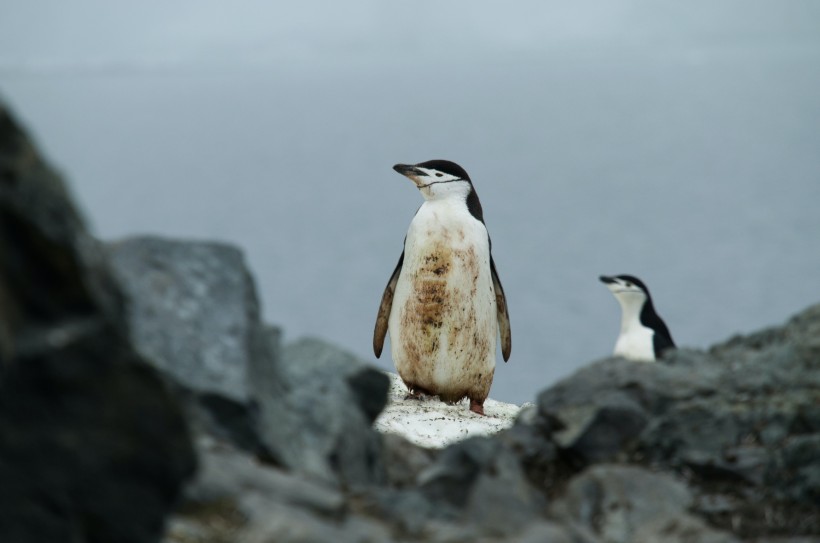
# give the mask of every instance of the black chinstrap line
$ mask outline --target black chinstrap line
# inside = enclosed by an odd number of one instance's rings
[[[439,184],[455,182],[460,181],[465,181],[461,179],[453,179],[451,180],[439,181],[435,181],[427,184],[418,186],[419,190],[421,188],[426,188],[434,184]]]

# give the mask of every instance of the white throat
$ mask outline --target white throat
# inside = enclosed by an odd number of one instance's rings
[[[618,293],[616,298],[620,305],[622,310],[621,329],[621,334],[638,327],[642,328],[643,326],[640,321],[640,315],[645,301],[645,297],[636,293]]]
[[[428,185],[420,187],[419,190],[426,201],[450,200],[466,202],[466,199],[472,188],[468,181],[460,180],[453,180],[449,181],[433,181]]]
[[[614,355],[637,361],[655,361],[654,344],[654,331],[641,323],[640,316],[646,297],[642,294],[629,292],[616,294],[616,298],[621,306],[622,313],[620,334],[615,346]]]

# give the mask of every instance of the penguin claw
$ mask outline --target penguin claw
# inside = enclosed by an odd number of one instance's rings
[[[416,388],[409,388],[408,392],[403,399],[408,400],[412,400],[423,401],[428,398],[428,394],[424,390]]]

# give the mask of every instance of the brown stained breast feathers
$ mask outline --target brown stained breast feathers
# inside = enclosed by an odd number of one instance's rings
[[[452,305],[451,298],[447,288],[447,277],[453,266],[453,251],[444,244],[437,244],[422,258],[422,265],[412,278],[415,297],[409,299],[403,315],[404,326],[410,333],[405,338],[407,351],[417,353],[422,358],[430,357],[438,350],[440,343],[438,332],[441,328],[448,311]],[[412,348],[410,342],[416,343]]]
[[[442,242],[433,246],[429,252],[422,258],[420,267],[412,279],[415,296],[408,301],[402,313],[403,328],[409,332],[405,337],[405,348],[407,353],[412,353],[416,363],[420,363],[426,358],[434,356],[441,345],[440,336],[445,319],[451,323],[446,332],[449,346],[455,353],[466,351],[481,352],[482,346],[475,335],[464,337],[464,329],[476,328],[476,318],[473,305],[460,298],[465,291],[447,283],[450,274],[454,265],[464,266],[466,276],[472,279],[467,291],[472,298],[476,295],[479,272],[479,261],[474,247],[454,250]]]

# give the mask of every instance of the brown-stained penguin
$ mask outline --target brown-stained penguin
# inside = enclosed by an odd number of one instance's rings
[[[483,404],[489,393],[494,375],[497,337],[500,332],[502,356],[507,362],[511,349],[510,323],[505,295],[491,253],[491,242],[484,221],[480,201],[467,172],[457,164],[444,160],[433,160],[413,165],[396,164],[393,169],[414,182],[425,200],[412,220],[405,239],[403,252],[383,294],[375,326],[373,345],[376,358],[381,354],[386,333],[390,332],[391,352],[397,371],[412,395],[437,395],[444,402],[456,402],[467,396],[470,400],[470,410],[483,415]]]

